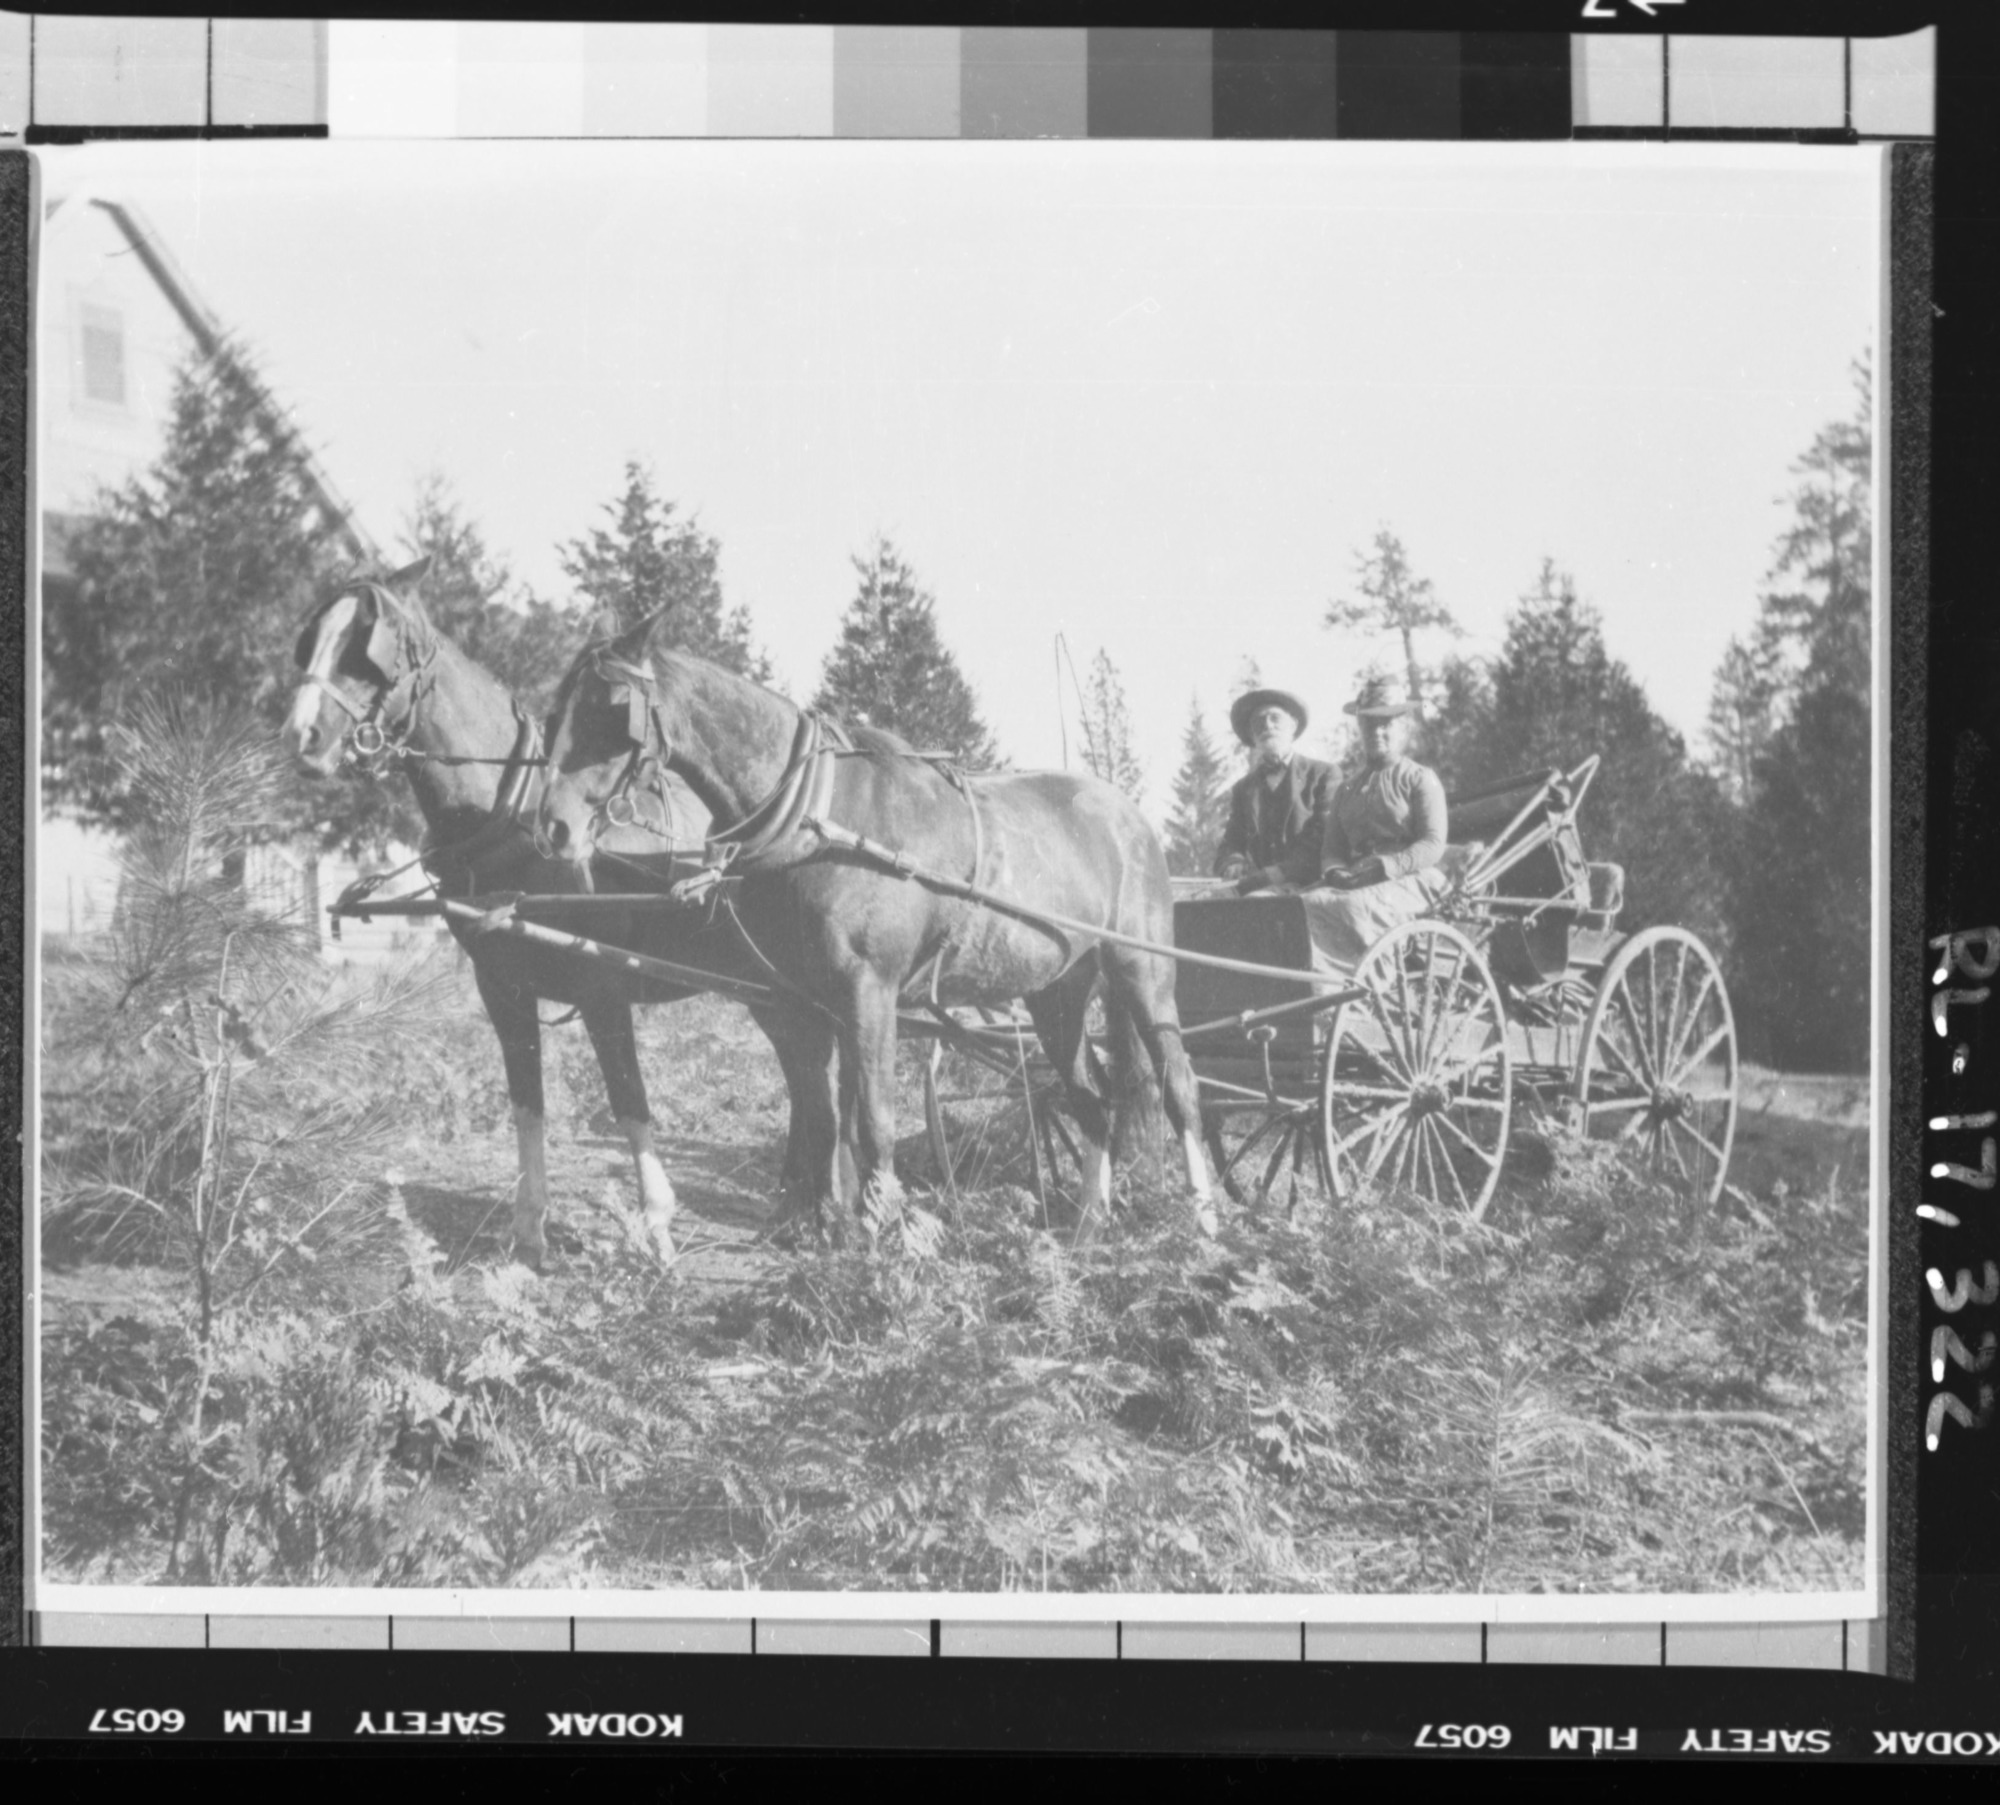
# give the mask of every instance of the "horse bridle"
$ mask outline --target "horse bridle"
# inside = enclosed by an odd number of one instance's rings
[[[320,677],[308,666],[303,687],[316,688],[350,717],[351,724],[343,738],[342,759],[360,765],[412,757],[408,742],[415,725],[417,710],[439,649],[435,634],[424,634],[421,652],[411,668],[380,687],[368,709],[358,708],[330,679]],[[340,595],[366,593],[374,600],[380,620],[384,609],[392,609],[401,624],[410,624],[410,614],[383,584],[363,581],[340,591]],[[407,682],[410,694],[400,718],[385,729],[382,718],[392,696]],[[397,634],[399,655],[409,640],[400,629]]]
[[[656,673],[598,652],[592,656],[590,670],[607,683],[614,707],[622,697],[627,707],[626,733],[632,747],[623,768],[606,797],[595,807],[591,827],[593,839],[602,826],[642,829],[674,846],[674,819],[671,801],[663,784],[655,791],[667,821],[664,829],[642,816],[633,795],[648,764],[656,766],[664,774],[672,757],[673,742],[667,730],[656,693]]]
[[[590,669],[608,684],[613,707],[623,698],[627,710],[626,733],[632,747],[624,767],[591,819],[593,837],[602,825],[637,826],[665,840],[673,852],[697,853],[714,873],[748,865],[797,826],[808,801],[811,774],[823,755],[854,751],[843,732],[811,711],[803,709],[787,766],[770,793],[732,825],[712,833],[701,849],[678,847],[674,841],[672,807],[663,786],[658,793],[669,820],[665,832],[640,815],[632,794],[649,763],[664,771],[670,768],[674,748],[657,697],[657,672],[599,651],[592,657]]]

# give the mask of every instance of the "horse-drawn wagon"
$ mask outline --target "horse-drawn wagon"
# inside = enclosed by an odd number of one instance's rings
[[[1351,969],[1332,969],[1315,948],[1315,894],[1170,898],[1156,842],[1129,804],[1105,787],[1053,774],[969,778],[882,734],[857,747],[755,684],[651,646],[647,629],[578,660],[560,733],[544,756],[535,723],[395,592],[421,569],[355,585],[317,613],[299,642],[305,677],[288,731],[310,769],[354,755],[408,763],[427,814],[459,835],[426,860],[458,875],[434,897],[383,898],[359,883],[333,907],[336,916],[443,914],[468,942],[505,1051],[524,1155],[516,1240],[539,1254],[542,1180],[537,996],[577,1002],[593,1035],[663,1251],[673,1198],[654,1153],[630,1038],[629,1004],[715,990],[752,1008],[784,1060],[795,1112],[788,1176],[825,1194],[856,1144],[869,1170],[884,1170],[893,1145],[896,1048],[920,1049],[932,1181],[975,1185],[1024,1149],[1037,1191],[1068,1190],[1086,1224],[1104,1194],[1108,1090],[1090,1066],[1157,1075],[1199,1199],[1207,1196],[1196,1135],[1239,1202],[1400,1187],[1478,1216],[1495,1196],[1517,1107],[1565,1108],[1585,1131],[1628,1145],[1670,1181],[1713,1199],[1725,1180],[1736,1116],[1736,1036],[1719,967],[1697,938],[1674,926],[1621,936],[1622,873],[1584,860],[1575,817],[1598,762],[1501,781],[1451,801],[1447,884],[1428,913],[1381,936]],[[775,846],[788,868],[844,887],[876,926],[895,896],[949,898],[951,910],[907,916],[904,954],[858,976],[874,986],[866,1033],[779,964],[793,919],[827,899],[788,890],[754,937],[730,903],[728,924],[690,920],[689,894],[714,898]],[[695,784],[710,815],[737,822],[696,849],[676,845],[667,777]],[[859,1137],[833,1134],[830,1063],[837,1033],[861,1095]],[[596,849],[619,869],[618,894],[596,893],[584,871]],[[848,809],[899,824],[885,843],[839,820]],[[486,745],[459,745],[449,727],[477,715]],[[579,756],[572,724],[582,717],[601,743]],[[504,869],[533,888],[498,892],[486,874]],[[1029,1006],[967,1007],[1027,992]],[[637,804],[643,793],[665,811],[660,827]],[[449,687],[457,714],[425,705]]]
[[[1371,1185],[1410,1189],[1440,1206],[1484,1214],[1500,1182],[1517,1109],[1556,1118],[1628,1148],[1668,1183],[1713,1201],[1726,1179],[1737,1109],[1737,1040],[1718,962],[1695,935],[1670,925],[1621,934],[1622,871],[1584,859],[1576,814],[1599,763],[1594,756],[1572,771],[1546,770],[1504,779],[1450,800],[1449,886],[1428,915],[1390,930],[1339,985],[1315,952],[1313,895],[1214,896],[1206,882],[1183,882],[1175,913],[1178,1014],[1200,1088],[1205,1139],[1219,1178],[1238,1202],[1293,1204],[1303,1192],[1344,1199]],[[1007,1087],[1027,1100],[1038,1179],[1073,1163],[1056,1096],[1037,1085],[1016,1024],[989,1015],[934,1043],[925,1074],[926,1126],[943,1171],[974,1175],[1003,1139],[996,1122]]]

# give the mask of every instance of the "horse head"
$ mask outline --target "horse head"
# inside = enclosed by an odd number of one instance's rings
[[[283,737],[302,767],[319,776],[330,775],[349,754],[367,757],[378,753],[407,730],[416,705],[419,680],[437,643],[414,590],[432,563],[427,557],[390,575],[351,577],[307,617],[295,646],[295,660],[304,676],[287,719]]]
[[[647,762],[666,766],[672,757],[671,686],[662,682],[654,656],[667,642],[665,629],[669,609],[661,609],[622,635],[589,644],[575,660],[557,691],[546,734],[548,776],[537,817],[538,841],[548,853],[581,864],[589,859],[602,827],[630,825],[620,814]]]

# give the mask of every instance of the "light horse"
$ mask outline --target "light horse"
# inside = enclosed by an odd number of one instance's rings
[[[414,594],[428,558],[384,578],[353,580],[315,610],[300,632],[295,657],[305,674],[286,721],[285,740],[304,770],[326,777],[351,758],[366,767],[402,763],[429,829],[423,862],[443,895],[631,890],[625,859],[661,852],[662,837],[633,826],[607,834],[597,870],[537,854],[532,835],[534,800],[543,778],[540,728],[500,683],[430,624]],[[653,1145],[651,1118],[634,1039],[631,1004],[682,1000],[699,989],[617,971],[576,954],[449,920],[451,931],[470,954],[479,994],[500,1041],[517,1136],[520,1172],[514,1203],[514,1252],[523,1263],[539,1269],[545,1256],[547,1203],[540,1000],[576,1006],[597,1055],[614,1119],[632,1154],[646,1227],[661,1260],[671,1260],[675,1194]],[[735,942],[687,913],[654,907],[605,924],[603,931],[620,945],[721,976],[754,977]],[[751,1010],[774,1043],[795,1102],[788,1161],[799,1156],[798,1099],[809,1088],[831,1089],[831,1046],[824,1028],[797,1029],[786,1004]],[[665,797],[634,799],[632,821],[643,803],[657,812]]]
[[[1081,1133],[1084,1150],[1078,1241],[1094,1233],[1108,1191],[1110,1113],[1090,1057],[1086,1011],[1102,980],[1119,1098],[1150,1097],[1156,1079],[1206,1228],[1213,1224],[1193,1073],[1181,1043],[1171,958],[1097,937],[1092,927],[1170,948],[1173,928],[1170,881],[1158,840],[1131,802],[1097,778],[1049,773],[968,776],[915,751],[841,745],[837,731],[764,688],[669,646],[664,612],[612,642],[586,649],[563,680],[550,721],[549,769],[538,818],[550,851],[587,862],[631,787],[656,763],[681,778],[722,829],[696,890],[739,876],[732,903],[746,937],[785,981],[837,1018],[848,1129],[816,1110],[807,1122],[810,1201],[818,1225],[839,1236],[844,1177],[838,1160],[850,1136],[864,1204],[872,1190],[894,1200],[895,1061],[899,1003],[996,1004],[1023,998]],[[1019,912],[968,900],[898,872],[880,853],[1019,904]],[[1038,909],[1085,925],[1064,930],[1034,919]],[[876,843],[876,851],[853,847],[854,833]]]

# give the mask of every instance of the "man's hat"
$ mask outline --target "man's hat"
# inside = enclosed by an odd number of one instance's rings
[[[1372,718],[1389,718],[1411,713],[1412,707],[1399,680],[1388,676],[1376,675],[1365,678],[1352,702],[1346,706],[1344,712],[1357,717]]]
[[[1230,707],[1230,720],[1239,740],[1246,744],[1251,742],[1250,720],[1253,715],[1270,706],[1282,707],[1293,716],[1300,732],[1304,732],[1308,719],[1306,707],[1299,699],[1290,693],[1275,689],[1259,688],[1246,693]]]

